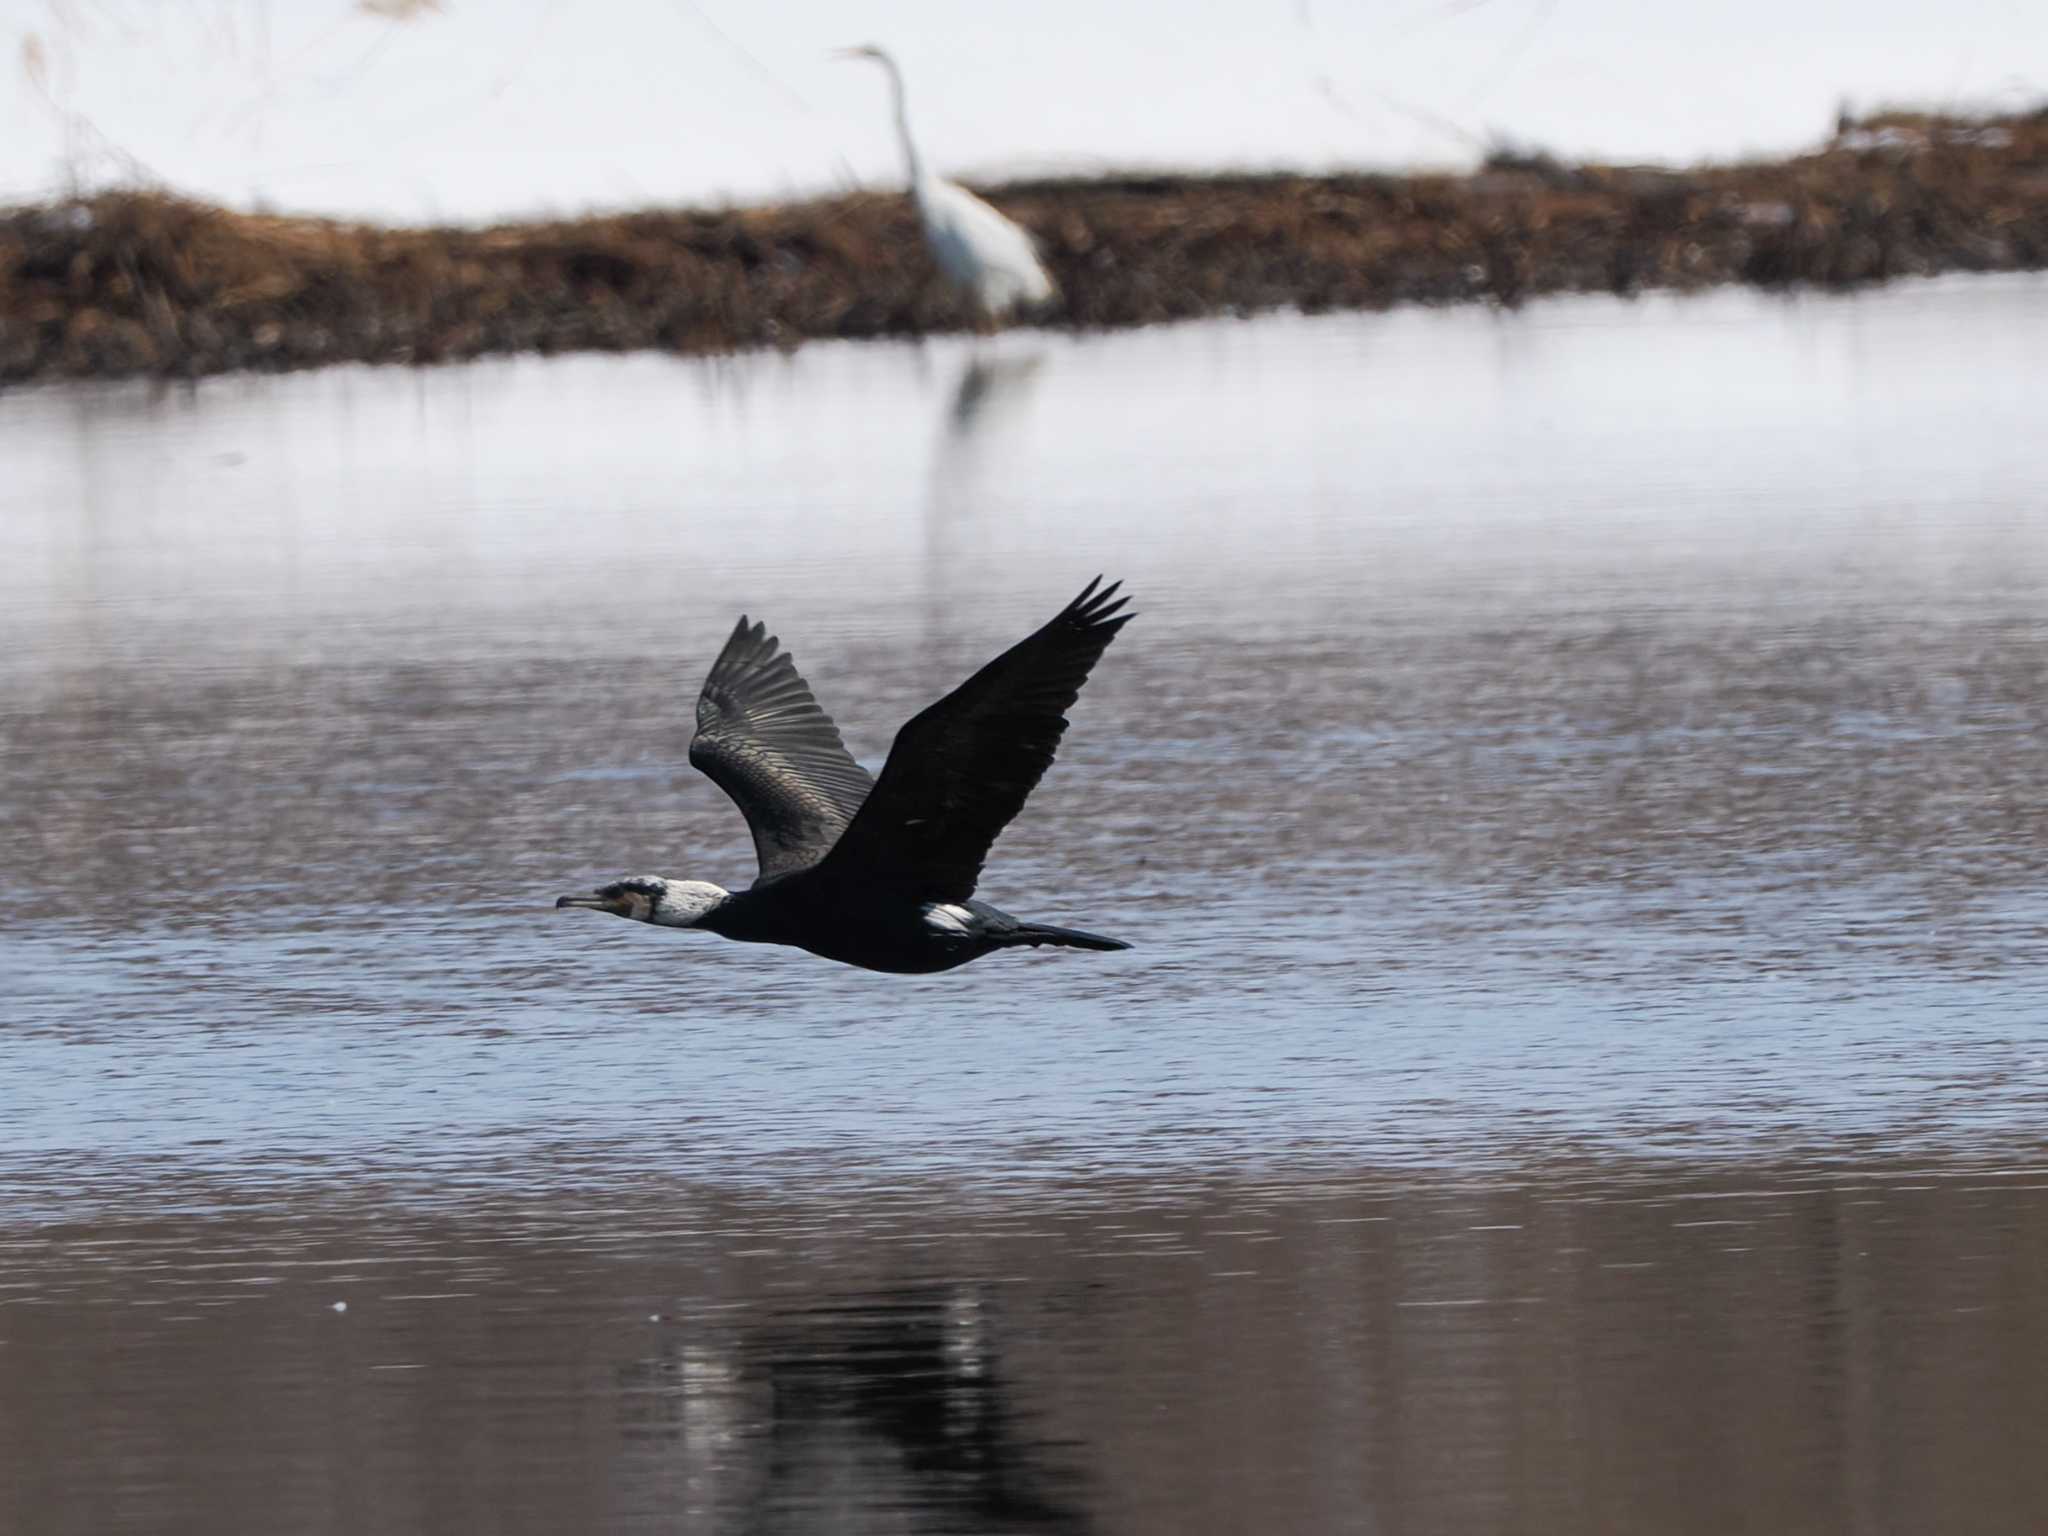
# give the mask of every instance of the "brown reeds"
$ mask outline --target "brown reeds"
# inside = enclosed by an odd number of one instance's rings
[[[1036,233],[1064,294],[1055,323],[1104,328],[1293,306],[1308,311],[1478,299],[1511,304],[1540,293],[1698,287],[1729,282],[1842,287],[1913,274],[2048,267],[2048,111],[1987,120],[1890,115],[1850,125],[1821,151],[1786,161],[1684,170],[1561,165],[1543,156],[1498,154],[1474,175],[1158,177],[1013,183],[985,194]],[[905,198],[873,193],[764,209],[646,213],[482,228],[393,228],[232,212],[152,192],[117,192],[0,214],[0,381],[302,367],[337,361],[428,362],[510,351],[659,349],[686,352],[955,329],[970,319],[933,273]]]

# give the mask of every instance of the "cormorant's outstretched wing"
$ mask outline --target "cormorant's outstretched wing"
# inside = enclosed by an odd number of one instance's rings
[[[697,706],[697,730],[689,750],[690,762],[717,783],[739,807],[751,828],[763,879],[814,864],[825,855],[859,810],[873,781],[848,753],[837,730],[775,638],[742,616],[706,679]]]
[[[898,733],[879,779],[830,856],[831,867],[852,879],[897,881],[911,886],[921,900],[960,902],[972,895],[987,851],[1052,763],[1070,709],[1095,662],[1131,615],[1118,613],[1129,599],[1115,599],[1120,582],[1098,592],[1099,577],[1053,620],[985,666],[961,686],[908,722]]]

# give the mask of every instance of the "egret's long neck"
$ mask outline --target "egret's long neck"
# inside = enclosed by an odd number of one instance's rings
[[[896,128],[905,161],[908,179],[913,192],[921,187],[925,173],[922,161],[910,128],[907,112],[905,87],[900,69],[893,57],[884,54],[880,59],[889,77]]]

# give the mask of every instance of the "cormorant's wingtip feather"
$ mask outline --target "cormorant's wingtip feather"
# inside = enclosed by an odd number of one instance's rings
[[[1107,607],[1077,617],[1075,628],[1080,635],[1091,635],[1101,632],[1114,633],[1131,615],[1119,613],[1128,598],[1114,603]]]
[[[773,658],[778,644],[777,639],[768,633],[764,620],[750,620],[743,616],[741,634],[745,647],[744,655],[738,659],[750,670]]]
[[[1121,579],[1099,589],[1102,578],[1099,574],[1058,616],[1054,623],[1071,624],[1084,630],[1099,627],[1128,602],[1130,598],[1117,596],[1123,584]]]

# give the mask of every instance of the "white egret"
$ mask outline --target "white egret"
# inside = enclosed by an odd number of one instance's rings
[[[893,57],[879,46],[866,45],[839,51],[838,57],[868,59],[881,65],[890,79],[896,125],[907,169],[912,199],[919,215],[926,242],[940,271],[985,319],[997,322],[1021,308],[1040,306],[1056,298],[1057,287],[1039,257],[1030,234],[963,187],[939,178],[926,164],[909,129],[902,72]]]

